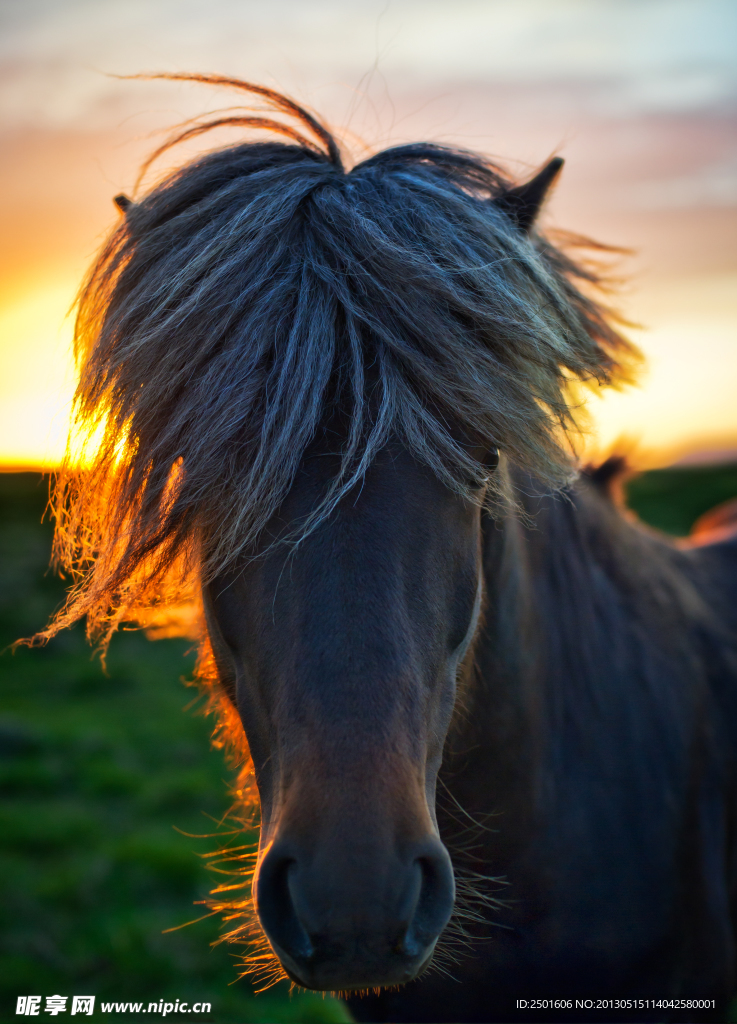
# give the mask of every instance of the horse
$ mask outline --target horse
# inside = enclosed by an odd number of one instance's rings
[[[284,95],[234,78],[169,75],[242,90],[250,99],[246,112],[190,122],[156,152],[225,124],[282,134],[217,148],[184,164],[138,198],[117,197],[121,218],[81,290],[75,337],[80,376],[75,402],[75,448],[57,482],[55,559],[75,575],[67,603],[39,641],[86,615],[89,635],[104,646],[121,623],[197,636],[201,645],[199,675],[242,770],[236,790],[242,813],[259,806],[260,836],[255,862],[226,847],[240,880],[213,895],[237,942],[258,931],[268,971],[306,988],[343,993],[357,1021],[720,1020],[735,985],[737,638],[737,541],[733,530],[678,544],[631,520],[612,497],[612,464],[581,472],[574,450],[581,383],[614,384],[632,378],[638,355],[602,296],[603,279],[577,238],[542,232],[537,217],[562,165],[557,157],[522,184],[478,154],[426,142],[388,148],[346,169],[337,140],[321,121]]]

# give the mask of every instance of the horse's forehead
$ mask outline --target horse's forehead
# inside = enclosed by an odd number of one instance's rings
[[[435,563],[438,573],[457,561],[476,562],[480,521],[479,509],[444,485],[430,468],[416,461],[407,450],[397,445],[382,450],[350,493],[318,524],[292,543],[294,537],[324,497],[339,465],[339,457],[332,452],[312,453],[304,459],[291,488],[256,549],[247,554],[233,572],[219,579],[216,591],[248,589],[257,581],[260,596],[277,588],[281,594],[288,583],[297,586],[315,573],[322,577],[353,571],[362,586],[369,586],[369,580],[389,580],[411,565]]]
[[[336,509],[332,521],[351,520],[364,516],[384,516],[389,518],[426,513],[431,517],[463,508],[464,504],[453,491],[443,484],[430,466],[419,461],[400,443],[390,443],[377,452],[357,481],[353,490]],[[308,452],[302,461],[280,513],[282,515],[303,514],[317,504],[340,473],[340,455],[330,450]]]

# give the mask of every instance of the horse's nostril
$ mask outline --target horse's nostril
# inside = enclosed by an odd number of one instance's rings
[[[452,867],[447,852],[438,840],[431,849],[415,859],[415,869],[421,871],[421,880],[420,889],[413,917],[404,939],[403,945],[407,955],[417,956],[435,941],[450,919],[455,897],[455,890]]]
[[[296,913],[290,889],[290,875],[297,869],[294,857],[282,856],[271,851],[260,864],[256,885],[256,899],[259,917],[268,936],[280,949],[295,959],[305,961],[310,959],[314,952],[311,942]]]

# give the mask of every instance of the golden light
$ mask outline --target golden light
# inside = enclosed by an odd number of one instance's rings
[[[72,317],[68,315],[79,281],[61,280],[56,282],[44,282],[15,300],[8,300],[0,309],[0,463],[5,468],[29,468],[50,469],[59,464],[65,448],[74,383],[74,373],[71,356]]]
[[[639,386],[620,392],[610,391],[592,399],[590,407],[596,430],[590,446],[604,452],[625,436],[638,444],[643,463],[662,463],[699,449],[726,450],[733,448],[737,459],[737,273],[724,272],[668,279],[644,289],[633,299],[631,315],[646,327],[632,332],[648,361]]]

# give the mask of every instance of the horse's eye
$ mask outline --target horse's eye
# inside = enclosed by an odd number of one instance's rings
[[[468,481],[470,486],[476,489],[481,489],[488,485],[490,478],[498,466],[499,460],[499,453],[497,449],[479,450],[474,451],[474,455],[482,471],[474,478]]]
[[[499,453],[498,449],[494,448],[486,452],[484,458],[482,459],[482,463],[488,472],[489,477],[497,468],[499,463]]]

